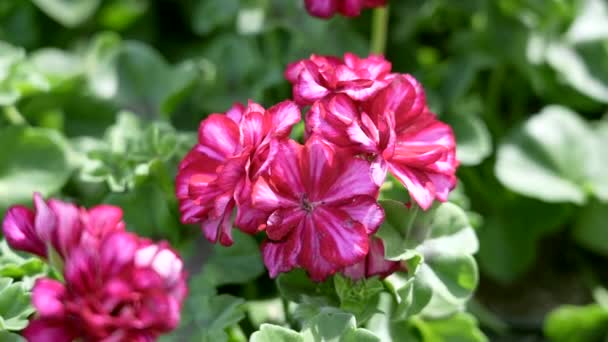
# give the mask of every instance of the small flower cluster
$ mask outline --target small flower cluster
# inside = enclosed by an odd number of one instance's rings
[[[337,12],[345,16],[350,17],[359,16],[363,8],[372,8],[386,5],[388,0],[305,0],[305,5],[307,10],[311,15],[322,18],[330,18]]]
[[[399,267],[398,263],[385,261],[382,241],[372,237],[384,220],[384,213],[377,201],[379,189],[389,171],[403,184],[420,207],[427,210],[435,200],[446,201],[449,192],[456,184],[455,172],[457,167],[454,136],[450,127],[440,121],[429,111],[421,85],[411,75],[391,73],[391,64],[378,55],[363,59],[347,53],[343,59],[315,55],[287,66],[285,76],[293,85],[293,101],[285,101],[267,110],[252,101],[246,106],[237,103],[226,114],[212,114],[200,124],[198,142],[181,162],[176,181],[176,191],[184,223],[200,223],[206,238],[227,246],[232,244],[231,232],[233,211],[237,209],[233,225],[250,234],[265,230],[267,238],[262,246],[264,261],[272,277],[295,268],[305,268],[313,280],[320,281],[339,271],[355,279],[377,275],[388,275]],[[301,119],[300,108],[311,106],[305,118],[306,142],[303,146],[289,138],[290,129]]]
[[[73,204],[53,199],[44,201],[39,194],[34,194],[35,211],[20,205],[10,207],[3,222],[3,233],[11,248],[35,254],[50,261],[56,256],[61,259],[65,283],[49,278],[37,279],[33,289],[33,304],[37,311],[37,315],[22,333],[30,342],[68,342],[78,338],[84,341],[153,341],[161,334],[173,330],[179,323],[181,307],[187,292],[183,263],[177,254],[164,242],[157,244],[125,231],[125,224],[122,220],[122,209],[104,204],[90,209],[80,208]]]

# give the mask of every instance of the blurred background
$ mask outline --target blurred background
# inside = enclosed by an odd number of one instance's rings
[[[480,239],[479,261],[481,276],[479,288],[469,308],[492,341],[605,341],[608,335],[608,293],[603,286],[608,280],[608,107],[608,2],[602,0],[391,0],[389,31],[386,54],[396,72],[413,74],[424,86],[432,111],[453,127],[457,136],[460,184],[451,199],[466,209]],[[30,203],[32,190],[76,200],[83,205],[105,202],[123,206],[129,227],[149,237],[167,239],[184,251],[200,248],[197,229],[184,229],[179,222],[173,191],[173,177],[177,163],[194,142],[199,122],[210,113],[225,111],[236,101],[252,99],[268,107],[291,96],[291,90],[282,73],[289,62],[316,54],[340,55],[349,51],[364,56],[368,54],[372,11],[364,11],[360,17],[324,20],[310,17],[299,0],[1,0],[0,9],[0,216],[13,203]],[[258,279],[254,286],[227,289],[247,298],[263,296],[270,281]],[[302,126],[294,130],[294,138],[302,138]]]

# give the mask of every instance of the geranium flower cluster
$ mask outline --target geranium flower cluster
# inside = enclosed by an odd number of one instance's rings
[[[198,142],[181,162],[176,181],[176,191],[184,223],[200,223],[206,238],[227,246],[232,244],[231,230],[233,213],[235,208],[234,226],[250,234],[265,231],[267,238],[262,246],[264,261],[272,277],[295,268],[304,268],[313,280],[319,281],[337,272],[341,272],[355,279],[377,275],[387,275],[398,268],[400,264],[384,260],[384,248],[381,241],[372,237],[384,220],[384,213],[377,201],[379,190],[389,171],[407,188],[413,200],[424,209],[428,209],[435,199],[444,202],[456,182],[455,173],[457,165],[454,136],[450,127],[438,120],[428,108],[422,86],[411,75],[391,73],[391,64],[379,55],[362,59],[352,54],[346,54],[343,59],[316,55],[288,66],[284,76],[293,84],[293,101],[287,100],[266,110],[252,101],[246,106],[237,104],[224,114],[213,114],[201,122]],[[305,118],[306,141],[303,146],[289,138],[290,130],[301,118],[300,108],[310,107]]]
[[[305,0],[305,7],[310,14],[317,17],[326,18],[332,17],[337,12],[345,16],[350,17],[359,16],[363,8],[370,8],[387,5],[386,4],[388,0]]]
[[[183,263],[178,255],[164,242],[156,244],[126,231],[121,209],[115,206],[101,205],[88,210],[53,198],[45,202],[39,194],[34,194],[34,210],[19,205],[10,207],[3,222],[3,233],[10,246],[15,249],[35,254],[45,259],[59,258],[63,268],[64,282],[49,278],[38,278],[33,289],[33,304],[37,311],[37,315],[23,332],[29,342],[68,342],[77,339],[85,341],[153,341],[161,334],[173,330],[179,323],[181,307],[187,292]]]

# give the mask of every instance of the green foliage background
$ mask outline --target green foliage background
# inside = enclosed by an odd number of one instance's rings
[[[433,111],[454,127],[458,142],[459,186],[450,200],[466,210],[467,222],[457,228],[477,235],[479,242],[444,230],[445,221],[429,224],[449,242],[445,245],[409,239],[410,227],[398,228],[401,219],[384,226],[380,234],[393,242],[395,255],[441,247],[457,251],[450,259],[420,266],[422,274],[467,278],[457,285],[465,289],[428,292],[426,286],[407,278],[394,285],[402,307],[395,308],[367,282],[355,295],[337,278],[329,285],[340,298],[318,296],[325,290],[314,287],[293,289],[288,278],[278,281],[278,288],[266,277],[254,238],[239,235],[233,250],[210,246],[199,237],[198,229],[180,225],[172,187],[177,162],[194,142],[199,121],[210,113],[225,111],[233,102],[251,99],[268,106],[290,97],[290,88],[282,74],[287,63],[314,54],[368,53],[372,10],[352,19],[337,17],[325,21],[308,16],[300,0],[2,0],[0,8],[0,216],[12,203],[30,203],[32,190],[88,205],[104,202],[123,206],[129,228],[143,235],[170,240],[186,257],[190,266],[192,294],[184,311],[183,327],[167,340],[244,340],[255,331],[252,341],[313,341],[320,336],[343,336],[341,341],[487,341],[604,341],[608,334],[608,300],[603,287],[608,280],[608,116],[608,4],[602,0],[391,0],[387,54],[395,71],[411,73],[423,83]],[[0,265],[0,339],[15,339],[31,309],[3,305],[6,292],[25,298],[35,273],[45,272],[43,265],[3,250]],[[419,315],[411,298],[439,297],[455,306],[462,306],[477,283],[478,289],[466,312],[444,317],[445,303],[438,305],[433,320]],[[401,324],[374,316],[370,320],[365,307],[351,307],[359,295],[408,320]],[[404,192],[385,188],[383,204],[388,211]],[[295,312],[276,300],[277,292],[301,302]],[[298,332],[278,326],[299,316]],[[302,127],[294,131],[294,138],[302,138]],[[338,323],[329,327],[322,324],[329,319]],[[454,271],[453,260],[465,268]],[[459,217],[460,212],[449,212],[446,217]],[[336,303],[346,311],[333,312]]]

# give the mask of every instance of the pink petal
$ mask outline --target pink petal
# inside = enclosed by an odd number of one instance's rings
[[[238,124],[241,121],[243,114],[246,110],[245,106],[241,103],[235,102],[231,108],[224,114],[234,122]]]
[[[370,79],[376,79],[383,78],[390,73],[392,66],[390,62],[380,55],[370,55],[366,58],[360,58],[354,54],[348,52],[344,54],[344,64],[350,68],[358,71],[363,76],[365,76]],[[386,0],[382,0],[380,1],[386,2]],[[370,0],[363,0],[368,1]]]
[[[360,280],[365,278],[366,276],[366,260],[347,267],[342,271],[343,274],[348,277],[354,280]]]
[[[3,232],[4,236],[11,248],[24,251],[35,254],[44,258],[47,255],[45,243],[37,236],[34,226],[35,216],[34,212],[23,206],[17,205],[9,208],[3,221]]]
[[[429,177],[427,173],[412,169],[407,166],[396,163],[389,162],[389,169],[394,176],[407,188],[411,196],[418,204],[422,209],[426,210],[431,207],[432,204],[435,197],[435,186],[433,182]]]
[[[57,225],[57,218],[55,214],[47,204],[39,193],[34,193],[35,219],[35,226],[36,233],[41,240],[47,242],[51,242],[53,239]]]
[[[367,234],[370,235],[376,232],[384,220],[384,212],[381,206],[376,201],[375,197],[367,196],[357,196],[339,206],[339,209],[347,213],[350,217],[363,225],[366,229]]]
[[[109,274],[115,274],[120,272],[122,268],[130,264],[133,260],[135,254],[139,246],[139,239],[135,234],[119,231],[108,234],[102,242],[100,248],[100,267]]]
[[[347,155],[342,155],[343,159],[341,163],[342,165],[339,169],[335,168],[325,173],[324,177],[333,181],[323,188],[324,192],[323,201],[329,204],[335,202],[347,200],[359,195],[365,195],[375,197],[378,191],[378,187],[374,182],[371,176],[370,169],[370,165],[367,161],[357,158],[350,157]],[[332,173],[336,173],[335,178],[327,175]]]
[[[282,240],[291,232],[298,227],[303,220],[306,213],[301,207],[293,207],[291,208],[280,208],[273,212],[268,218],[266,232],[269,239],[274,240]]]
[[[294,99],[301,104],[311,104],[315,101],[321,99],[331,93],[329,92],[331,91],[321,84],[320,76],[318,68],[315,64],[309,61],[302,61],[303,68],[299,75],[297,83],[294,84],[293,91]]]
[[[65,308],[63,303],[66,292],[66,289],[61,282],[47,278],[40,278],[36,280],[33,290],[32,299],[32,303],[39,315],[45,318],[54,318],[61,319],[65,314]]]
[[[400,263],[398,262],[387,260],[385,258],[385,253],[384,246],[382,240],[374,237],[370,238],[370,250],[366,260],[367,272],[366,276],[370,277],[378,275],[382,278],[386,277],[396,271],[400,268]]]
[[[328,18],[332,16],[336,12],[338,8],[338,0],[305,0],[306,9],[311,15],[323,18]]]
[[[303,220],[301,224],[285,241],[274,242],[269,240],[264,241],[261,246],[264,263],[268,270],[271,278],[275,278],[279,273],[288,272],[297,266],[297,259],[301,249],[302,245],[299,232],[302,230]]]
[[[293,62],[288,65],[284,73],[284,76],[290,83],[295,84],[298,80],[299,76],[302,71],[304,67],[304,65],[303,61],[299,60],[300,61]]]
[[[388,169],[388,165],[386,161],[382,157],[378,156],[372,162],[370,168],[371,172],[371,176],[376,186],[380,187],[385,183],[386,176]]]
[[[122,221],[123,217],[123,212],[120,207],[109,205],[98,205],[88,210],[88,228],[96,233],[100,238],[111,232],[124,230],[126,224]]]
[[[43,319],[39,318],[31,321],[22,334],[30,342],[71,342],[77,336],[74,332],[67,329],[67,325],[61,321]]]
[[[78,207],[73,204],[53,199],[47,201],[51,211],[55,213],[56,221],[56,226],[53,235],[52,243],[54,247],[62,256],[66,257],[73,248],[77,246],[80,241],[83,231],[83,227],[81,223],[81,213]]]
[[[268,109],[267,115],[271,118],[271,125],[273,132],[273,137],[282,139],[288,137],[293,126],[301,120],[301,112],[297,105],[292,101],[286,100]]]
[[[299,161],[302,177],[302,182],[310,201],[320,201],[323,195],[332,185],[340,175],[342,168],[338,169],[338,164],[335,159],[335,152],[333,148],[322,140],[314,136],[309,138],[303,150]]]
[[[368,237],[363,226],[349,218],[347,214],[338,210],[328,211],[322,208],[316,208],[312,214],[306,217],[305,226],[301,233],[302,245],[298,260],[298,264],[309,272],[311,279],[321,281],[345,267],[361,261],[368,252]]]
[[[377,128],[367,114],[363,113],[361,115],[361,120],[352,124],[348,127],[346,132],[349,138],[352,142],[357,144],[357,148],[366,153],[371,153],[375,154],[380,152],[379,143],[379,133]]]
[[[265,225],[269,212],[265,211],[253,206],[252,202],[252,194],[253,188],[252,184],[247,177],[244,182],[236,189],[235,194],[239,194],[235,198],[237,208],[237,212],[235,220],[235,226],[239,228],[242,231],[250,234],[254,234],[263,229]]]
[[[265,211],[261,210],[253,205],[249,202],[244,202],[239,204],[237,208],[237,214],[235,220],[235,224],[240,230],[249,234],[254,234],[263,229],[263,225],[265,224],[269,214]]]
[[[254,184],[252,195],[252,202],[255,207],[270,212],[279,207],[289,207],[298,205],[301,196],[304,192],[304,187],[299,166],[299,156],[302,152],[302,146],[290,140],[289,142],[281,144],[279,151],[280,158],[275,158],[271,168],[271,177],[265,180],[261,178]]]
[[[254,148],[258,146],[261,143],[269,129],[265,123],[264,112],[252,112],[244,115],[240,124],[240,130],[241,144],[244,146],[250,146]]]
[[[269,212],[282,207],[284,208],[298,206],[299,202],[296,198],[284,196],[284,195],[269,184],[264,178],[260,178],[254,185],[252,195],[252,202],[253,206],[261,210]]]
[[[232,228],[231,221],[232,215],[232,211],[234,207],[234,201],[230,200],[225,207],[225,211],[220,215],[216,216],[212,216],[201,222],[201,228],[206,238],[215,244],[218,240],[223,246],[230,246],[233,244],[233,240],[231,232]]]
[[[239,146],[239,129],[236,123],[226,116],[219,114],[212,114],[202,121],[199,130],[199,142],[198,151],[206,155],[210,158],[218,161],[222,161],[226,158],[233,155],[237,150]]]

